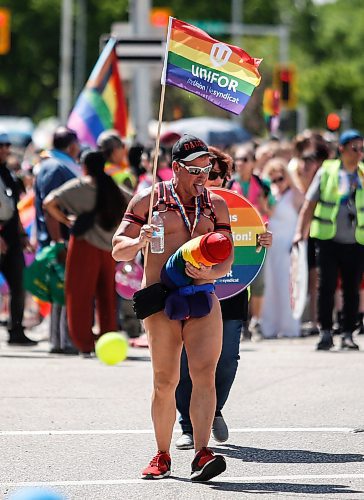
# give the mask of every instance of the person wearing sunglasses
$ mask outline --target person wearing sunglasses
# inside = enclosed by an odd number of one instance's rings
[[[318,295],[318,319],[320,327],[320,337],[317,346],[317,350],[330,350],[333,346],[333,312],[335,291],[339,273],[342,281],[343,301],[343,329],[341,344],[342,349],[358,350],[359,346],[353,339],[358,317],[359,303],[359,290],[364,264],[364,185],[363,136],[359,131],[352,129],[341,133],[339,140],[339,157],[334,160],[326,160],[316,174],[306,194],[305,201],[301,211],[294,241],[299,241],[310,236],[316,238],[318,253],[318,264],[320,277]]]
[[[234,165],[235,171],[231,180],[227,182],[226,187],[246,197],[258,211],[262,218],[266,223],[272,213],[275,201],[271,193],[269,184],[254,173],[255,165],[255,160],[254,151],[251,144],[244,144],[236,149],[234,157]],[[251,318],[248,329],[244,331],[244,338],[249,339],[253,336],[259,339],[262,335],[260,322],[264,291],[264,273],[262,269],[251,286],[251,297],[249,305]]]
[[[270,181],[272,192],[276,200],[275,209],[270,219],[270,228],[273,232],[275,237],[271,250],[267,253],[264,269],[265,289],[261,323],[263,338],[292,337],[300,337],[300,321],[293,318],[291,309],[290,286],[290,271],[291,249],[299,212],[303,202],[303,195],[295,186],[287,169],[287,162],[282,158],[273,158],[266,163],[263,172],[263,176]]]
[[[12,202],[13,210],[10,218],[5,221],[0,221],[0,271],[3,273],[10,290],[10,312],[8,324],[9,337],[8,344],[28,346],[36,345],[37,343],[26,336],[22,325],[23,319],[25,296],[25,292],[23,284],[23,276],[24,262],[23,249],[34,252],[27,235],[20,221],[17,205],[19,200],[20,190],[19,184],[8,167],[7,161],[9,156],[11,143],[8,134],[4,132],[0,132],[0,176],[1,186],[4,186],[7,196]]]
[[[212,434],[216,442],[226,442],[229,437],[229,430],[222,414],[223,409],[228,397],[237,372],[240,346],[241,331],[248,318],[248,293],[247,289],[231,298],[220,301],[223,323],[223,341],[221,354],[217,365],[215,377],[216,395],[216,408],[212,428]],[[192,384],[185,350],[183,350],[181,358],[181,371],[180,380],[176,392],[176,401],[182,433],[175,443],[177,449],[184,450],[192,449],[194,445],[193,437],[194,433],[189,411],[192,388]],[[232,157],[218,148],[210,146],[209,150],[215,157],[211,160],[212,166],[206,185],[208,187],[223,187],[230,177],[233,163]],[[270,247],[272,243],[272,233],[268,231],[259,237],[259,245],[266,247]]]
[[[216,294],[212,294],[213,305],[211,311],[203,317],[186,318],[182,321],[169,319],[164,310],[166,291],[160,281],[161,269],[170,256],[183,244],[195,237],[212,231],[220,232],[232,240],[229,213],[225,201],[219,196],[205,188],[212,165],[212,156],[205,143],[195,136],[186,134],[173,145],[172,152],[173,180],[156,184],[153,194],[149,188],[134,196],[113,239],[113,255],[116,261],[131,261],[141,249],[145,251],[155,229],[147,222],[151,204],[164,220],[164,253],[159,254],[147,253],[142,288],[134,297],[134,306],[138,317],[143,319],[151,354],[153,373],[154,390],[152,398],[152,415],[158,452],[142,473],[144,479],[160,479],[170,475],[171,467],[170,447],[176,414],[175,391],[180,378],[180,360],[183,345],[186,351],[192,382],[190,413],[194,429],[194,445],[196,454],[192,464],[191,481],[205,481],[223,472],[226,468],[225,459],[220,455],[215,455],[208,445],[216,407],[215,373],[222,346],[222,322],[221,311]],[[210,284],[230,271],[233,260],[233,250],[223,263],[208,267],[203,265],[198,269],[186,262],[185,273],[193,279],[195,285]]]

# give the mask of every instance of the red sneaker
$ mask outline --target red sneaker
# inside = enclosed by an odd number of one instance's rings
[[[157,455],[151,460],[147,468],[143,470],[142,475],[143,479],[161,479],[169,476],[171,472],[171,459],[169,454],[165,452],[158,451]]]
[[[215,455],[211,449],[204,447],[200,451],[196,453],[195,457],[192,463],[191,481],[207,481],[220,474],[226,470],[226,463],[225,458],[221,455]]]

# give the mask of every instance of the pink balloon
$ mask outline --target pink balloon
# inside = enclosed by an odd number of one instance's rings
[[[116,289],[117,293],[124,299],[131,300],[135,292],[140,289],[143,273],[143,267],[138,263],[134,261],[126,262],[119,263],[116,267],[116,276],[115,274]]]

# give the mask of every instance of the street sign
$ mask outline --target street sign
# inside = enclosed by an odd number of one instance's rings
[[[122,39],[117,37],[116,49],[116,53],[119,60],[130,63],[161,63],[164,58],[166,41],[164,40],[153,38],[147,38],[131,37],[127,39]],[[102,38],[102,44],[106,44],[110,36],[107,35]]]
[[[199,20],[193,19],[185,21],[205,31],[211,35],[219,35],[229,33],[230,35],[231,31],[229,28],[229,24],[221,21],[209,20]]]

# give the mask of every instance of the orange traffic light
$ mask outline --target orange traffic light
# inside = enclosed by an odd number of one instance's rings
[[[326,122],[327,124],[327,128],[331,131],[335,131],[339,129],[341,124],[341,120],[340,116],[336,113],[332,113],[328,114]]]
[[[160,27],[168,27],[169,17],[173,15],[172,14],[172,9],[168,7],[156,7],[151,9],[150,14],[150,21],[153,26]]]
[[[10,38],[11,34],[10,29],[10,10],[6,8],[0,8],[0,55],[7,54],[10,50]]]

